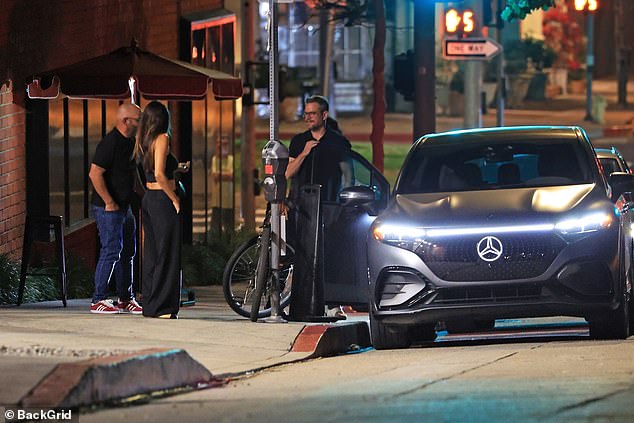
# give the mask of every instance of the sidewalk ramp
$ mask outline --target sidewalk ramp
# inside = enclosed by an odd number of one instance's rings
[[[72,408],[108,402],[140,394],[181,387],[191,386],[212,381],[212,374],[183,349],[148,349],[129,354],[109,356],[69,363],[60,363],[46,376],[19,402],[22,407]]]

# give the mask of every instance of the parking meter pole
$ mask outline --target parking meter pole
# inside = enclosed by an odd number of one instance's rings
[[[265,198],[269,202],[271,210],[271,240],[270,263],[272,274],[270,298],[271,304],[271,316],[263,320],[266,322],[277,323],[287,322],[280,316],[279,269],[280,245],[280,205],[286,195],[286,184],[285,173],[288,162],[288,151],[284,145],[278,141],[279,112],[278,77],[279,68],[278,45],[278,21],[277,4],[280,0],[269,0],[268,25],[269,81],[270,127],[269,141],[262,151],[262,160],[265,172],[264,187]]]
[[[272,275],[270,295],[271,307],[271,312],[270,317],[263,319],[267,322],[286,322],[280,315],[280,310],[279,305],[280,301],[279,278],[280,238],[280,204],[277,202],[271,202],[271,242],[270,263],[272,271]]]
[[[276,0],[269,0],[268,23],[268,35],[269,39],[267,47],[269,56],[269,103],[270,107],[269,132],[269,141],[273,141],[278,139],[279,115],[279,92],[278,88],[279,80],[279,63],[278,40],[278,9]]]
[[[262,151],[262,160],[264,168],[265,177],[263,183],[265,198],[269,202],[271,210],[271,240],[270,263],[272,273],[271,290],[270,294],[271,302],[271,316],[264,321],[268,322],[286,322],[280,315],[279,304],[280,300],[279,293],[280,231],[280,206],[285,197],[286,191],[286,181],[285,174],[288,163],[288,149],[280,142],[276,140],[271,140],[264,147]],[[267,246],[262,246],[262,248],[267,248]]]

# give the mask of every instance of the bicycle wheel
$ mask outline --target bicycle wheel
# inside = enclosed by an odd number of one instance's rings
[[[231,309],[241,316],[249,318],[251,313],[255,284],[256,271],[259,259],[260,245],[260,236],[256,235],[245,242],[234,252],[228,261],[223,274],[223,291],[225,299]],[[280,257],[280,275],[281,309],[289,305],[292,284],[294,255],[294,250],[291,245],[286,246],[287,255]],[[260,310],[259,317],[267,317],[270,313],[268,297],[264,302],[265,308]]]

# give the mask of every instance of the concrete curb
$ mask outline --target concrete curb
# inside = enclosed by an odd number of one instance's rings
[[[304,352],[308,353],[313,352],[307,358],[325,357],[345,353],[357,349],[368,348],[371,344],[368,326],[365,322],[352,322],[349,323],[308,325],[304,327],[293,343],[291,352]]]
[[[18,402],[21,407],[73,408],[106,403],[134,396],[170,389],[192,386],[207,385],[217,381],[207,369],[182,349],[148,349],[132,353],[58,364]],[[281,359],[276,365],[313,358],[331,356],[370,346],[370,336],[366,322],[346,322],[334,324],[305,325],[292,344],[290,353],[306,353],[299,359]]]
[[[206,383],[212,381],[212,374],[185,351],[181,349],[149,349],[130,354],[119,355],[59,364],[46,376],[24,397],[20,401],[20,407],[31,407],[71,408],[102,403],[135,395],[167,389]]]

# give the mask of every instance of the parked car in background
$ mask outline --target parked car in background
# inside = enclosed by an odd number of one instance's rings
[[[619,172],[632,173],[632,171],[627,163],[619,151],[614,147],[609,148],[595,148],[596,155],[603,168],[605,174],[609,175],[614,172]]]
[[[415,143],[404,162],[389,205],[371,225],[368,244],[369,308],[372,341],[376,349],[408,347],[412,342],[434,340],[437,322],[475,323],[489,328],[496,319],[555,316],[562,315],[584,317],[588,322],[592,338],[626,338],[630,335],[632,292],[631,192],[634,188],[634,175],[621,172],[609,174],[598,166],[594,150],[584,130],[579,127],[515,127],[465,130],[424,136]]]

